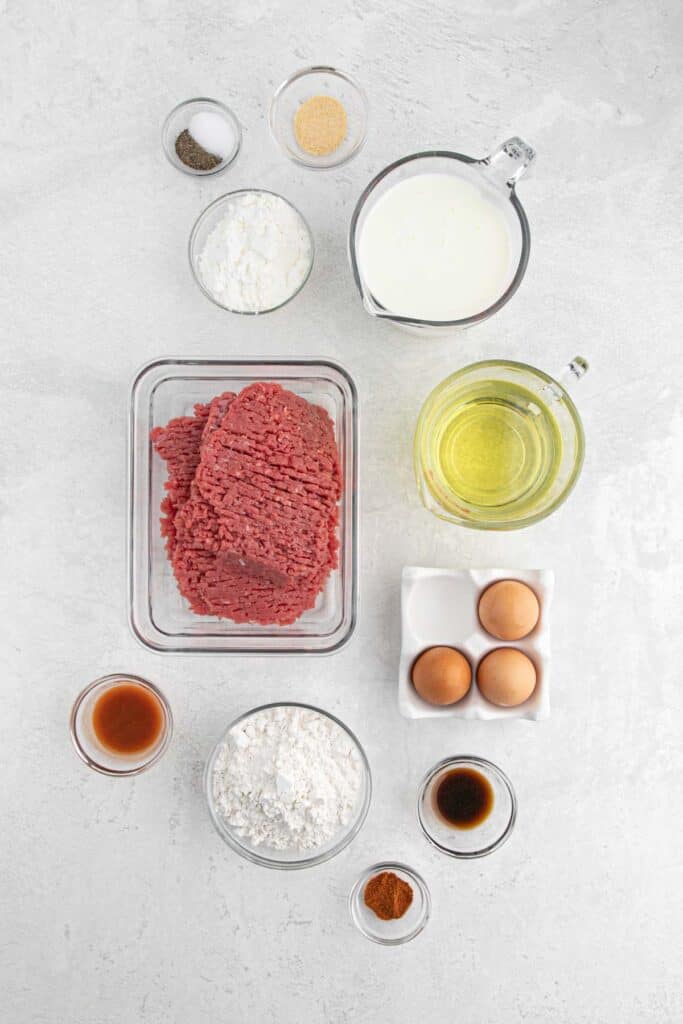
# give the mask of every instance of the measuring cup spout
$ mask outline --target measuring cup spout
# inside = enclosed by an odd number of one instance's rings
[[[373,317],[381,317],[385,312],[375,301],[361,281],[361,296],[363,305],[366,311]]]
[[[488,178],[502,188],[512,190],[536,157],[536,153],[534,149],[520,138],[516,136],[507,140],[492,153],[478,163]]]

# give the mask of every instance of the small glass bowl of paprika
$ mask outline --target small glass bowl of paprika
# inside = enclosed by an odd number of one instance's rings
[[[360,932],[370,940],[383,945],[400,945],[414,938],[423,930],[429,919],[431,911],[431,902],[429,890],[425,881],[415,870],[402,863],[390,862],[380,862],[364,870],[352,888],[349,899],[349,907],[352,920]]]

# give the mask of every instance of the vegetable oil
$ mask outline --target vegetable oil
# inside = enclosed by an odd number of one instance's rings
[[[422,434],[422,451],[418,452],[426,483],[436,499],[448,509],[476,519],[478,509],[485,516],[500,508],[517,515],[526,514],[543,505],[543,500],[556,478],[562,458],[562,438],[557,421],[549,406],[535,393],[511,380],[480,380],[448,394],[431,412],[429,428]]]

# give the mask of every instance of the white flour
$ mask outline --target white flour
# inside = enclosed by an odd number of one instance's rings
[[[239,836],[255,845],[265,845],[278,850],[309,850],[326,844],[351,818],[357,805],[362,777],[362,765],[357,749],[345,732],[331,720],[303,708],[289,706],[266,709],[231,731],[214,764],[213,791],[218,812],[232,825]]]
[[[223,217],[209,234],[198,259],[199,272],[205,287],[218,302],[237,312],[257,312],[271,309],[285,302],[302,284],[309,270],[312,253],[309,233],[300,215],[279,196],[261,192],[249,192],[233,197]]]

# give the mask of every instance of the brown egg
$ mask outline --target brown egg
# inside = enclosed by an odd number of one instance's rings
[[[477,685],[484,698],[492,703],[502,707],[514,707],[520,705],[530,697],[536,687],[537,675],[534,663],[523,653],[517,649],[502,647],[492,651],[483,658],[477,669]]]
[[[413,684],[418,694],[426,701],[435,705],[449,705],[460,701],[470,690],[472,679],[472,672],[470,664],[466,657],[456,649],[444,646],[435,646],[424,651],[413,664],[411,675]]]
[[[535,627],[541,614],[538,598],[532,589],[524,583],[512,579],[499,581],[487,587],[480,599],[478,609],[479,619],[484,629],[491,635],[502,640],[518,640],[528,635]]]

